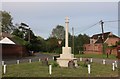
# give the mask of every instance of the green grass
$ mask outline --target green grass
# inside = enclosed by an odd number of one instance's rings
[[[44,54],[51,55],[51,56],[56,55],[60,55],[57,53],[53,53],[45,52],[41,52]]]
[[[78,58],[82,57],[83,58],[94,58],[107,59],[117,59],[116,56],[116,55],[111,54],[111,56],[110,54],[108,58],[107,58],[106,54],[75,54],[75,57]],[[47,52],[46,54],[46,52],[43,54],[52,55],[50,56],[56,55],[60,55],[58,54],[53,53],[49,53]]]
[[[7,72],[4,76],[3,74],[3,77],[50,77],[49,73],[48,72],[48,66],[41,66],[43,65],[39,62],[34,62],[30,63],[20,63],[18,66],[17,64],[13,65],[8,65],[7,68]],[[65,68],[57,67],[53,67],[52,74],[51,76],[54,77],[87,77],[89,76],[87,72],[87,67],[84,67],[84,63],[82,62],[77,62],[81,65],[80,66],[79,68]],[[93,77],[117,77],[118,75],[118,68],[116,71],[112,71],[112,66],[110,65],[105,65],[96,63],[92,63],[91,66],[92,69],[91,72],[90,76]],[[53,63],[53,61],[48,62],[51,63]]]
[[[115,55],[109,55],[109,57],[107,58],[106,54],[78,54],[74,56],[77,58],[81,58],[79,57],[86,58],[99,58],[110,59],[117,59]]]

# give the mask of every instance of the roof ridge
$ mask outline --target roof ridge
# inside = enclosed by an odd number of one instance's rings
[[[100,34],[95,34],[92,36],[97,35],[102,35],[102,33],[98,33]],[[103,34],[112,33],[110,32],[106,32]]]

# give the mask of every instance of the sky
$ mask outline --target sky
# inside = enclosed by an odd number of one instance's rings
[[[35,35],[40,36],[46,39],[47,38],[50,36],[52,29],[56,27],[59,24],[65,26],[65,17],[68,16],[70,20],[69,21],[69,33],[70,31],[70,34],[73,26],[75,35],[84,34],[84,33],[90,36],[94,34],[101,33],[101,29],[99,21],[101,20],[106,21],[111,21],[118,20],[118,3],[116,2],[3,2],[2,5],[2,10],[4,10],[8,12],[12,15],[14,24],[23,22],[27,24],[28,24],[35,34]],[[110,31],[117,35],[118,35],[118,22],[105,22],[104,25],[104,31],[106,32]],[[91,28],[90,27],[96,23],[98,23],[98,24]]]

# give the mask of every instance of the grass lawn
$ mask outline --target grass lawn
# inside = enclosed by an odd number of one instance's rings
[[[117,77],[118,75],[118,69],[117,69],[114,71],[112,71],[112,66],[110,65],[105,65],[96,63],[92,63],[91,66],[91,73],[89,76],[87,72],[87,67],[84,67],[84,63],[82,62],[77,62],[81,65],[80,66],[79,68],[67,68],[53,67],[52,74],[51,76],[54,77],[89,77],[87,76],[96,77]],[[43,65],[39,62],[34,62],[30,63],[21,63],[18,65],[16,64],[12,65],[8,65],[7,68],[7,73],[4,75],[1,76],[6,77],[50,77],[49,73],[48,72],[48,66],[41,66]],[[49,64],[52,63],[54,63],[54,61],[50,61]]]
[[[106,54],[78,54],[74,56],[77,58],[81,58],[79,57],[88,58],[97,58],[108,59],[117,59],[115,55],[109,55],[109,57],[107,58]]]
[[[117,59],[116,56],[116,55],[111,54],[111,56],[110,54],[108,58],[107,58],[106,54],[75,54],[75,57],[78,58],[82,57],[83,58],[95,58],[108,59]],[[50,53],[43,53],[45,54],[52,55],[50,56],[58,55],[60,54]]]
[[[60,54],[55,53],[43,52],[42,52],[43,54],[52,55],[50,56],[58,55]]]

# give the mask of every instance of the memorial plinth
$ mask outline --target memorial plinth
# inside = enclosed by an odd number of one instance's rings
[[[66,23],[65,21],[66,25],[65,36],[65,47],[62,47],[62,54],[60,54],[60,58],[57,58],[57,61],[60,67],[68,67],[69,60],[70,62],[71,60],[74,61],[76,67],[77,65],[77,59],[73,57],[75,56],[72,54],[71,53],[71,47],[68,47],[68,28],[69,30],[68,26],[69,22],[68,20],[69,20],[67,16],[66,19]]]

